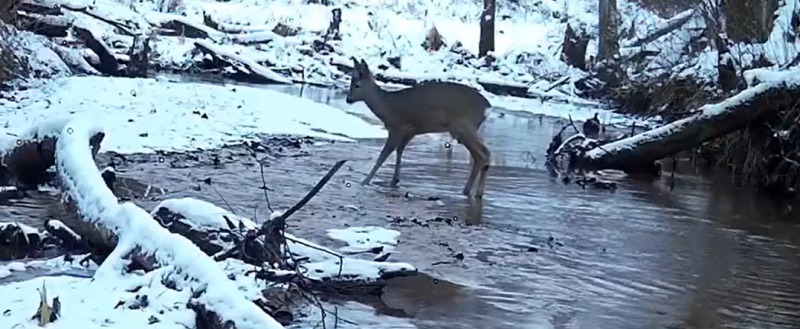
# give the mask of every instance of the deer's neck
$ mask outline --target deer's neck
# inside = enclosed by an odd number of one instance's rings
[[[369,96],[365,98],[365,102],[368,107],[384,124],[388,124],[392,117],[392,110],[389,99],[389,92],[382,89],[380,86],[375,85],[371,88],[375,88],[369,92]]]

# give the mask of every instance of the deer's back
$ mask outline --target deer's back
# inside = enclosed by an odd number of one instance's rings
[[[489,101],[474,88],[462,84],[447,82],[427,82],[416,86],[389,93],[387,97],[387,102],[392,108],[397,120],[406,125],[412,126],[418,133],[441,132],[448,131],[451,124],[468,124],[478,128],[486,118],[486,110],[491,107]]]

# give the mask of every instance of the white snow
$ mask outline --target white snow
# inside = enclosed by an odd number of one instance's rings
[[[282,93],[253,87],[171,82],[161,79],[135,79],[92,77],[71,77],[57,80],[44,86],[14,93],[18,102],[7,104],[0,109],[0,117],[4,125],[0,130],[5,137],[6,148],[17,140],[31,137],[20,130],[45,120],[58,125],[71,118],[90,118],[111,133],[104,140],[102,150],[126,153],[160,150],[194,150],[198,148],[212,148],[241,141],[256,134],[281,133],[313,136],[339,140],[351,140],[338,134],[356,138],[372,138],[386,136],[382,127],[368,124],[361,119],[330,106]],[[53,131],[46,126],[37,128]],[[200,118],[204,113],[209,119]]]
[[[344,252],[359,252],[368,251],[377,248],[382,247],[384,251],[391,251],[398,242],[398,238],[401,234],[399,231],[387,229],[380,227],[369,226],[365,227],[351,227],[343,229],[329,229],[327,232],[328,237],[347,243],[348,245],[339,249]]]
[[[12,262],[6,265],[6,266],[9,270],[17,272],[22,272],[26,270],[26,267],[24,263],[18,262]]]
[[[3,308],[6,313],[0,320],[0,328],[39,328],[34,321],[30,320],[39,305],[39,295],[36,291],[44,285],[47,291],[48,303],[52,304],[52,298],[58,297],[61,304],[61,318],[46,327],[54,329],[109,327],[124,329],[145,328],[174,328],[193,327],[195,313],[182,306],[190,297],[191,291],[177,291],[164,287],[160,278],[154,274],[149,274],[139,278],[131,276],[126,284],[144,284],[138,292],[129,292],[107,281],[63,276],[45,276],[21,282],[14,282],[0,286],[0,293],[3,297]],[[148,296],[149,306],[133,310],[128,307],[136,300],[136,296]],[[148,326],[153,317],[160,322]],[[115,307],[119,302],[126,302],[121,307]],[[150,281],[142,282],[145,278]]]

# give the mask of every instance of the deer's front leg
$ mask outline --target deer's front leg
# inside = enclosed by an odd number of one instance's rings
[[[400,135],[390,132],[388,137],[373,167],[367,177],[362,181],[361,186],[369,185],[369,184],[379,168],[385,161],[388,157],[397,147],[400,143]]]

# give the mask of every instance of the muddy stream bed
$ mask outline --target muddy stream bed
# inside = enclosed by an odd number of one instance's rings
[[[619,177],[616,193],[563,184],[549,177],[541,160],[551,136],[562,124],[553,118],[496,113],[487,121],[482,133],[492,151],[493,160],[484,201],[471,203],[459,194],[469,170],[468,153],[458,144],[446,148],[446,138],[417,138],[407,147],[399,189],[384,187],[391,175],[395,157],[391,156],[368,188],[359,185],[383,145],[381,140],[364,140],[354,143],[319,141],[302,148],[308,155],[269,158],[265,170],[272,206],[284,210],[300,199],[337,160],[348,159],[348,163],[316,197],[290,220],[290,232],[333,246],[344,245],[327,237],[326,229],[350,226],[381,226],[402,232],[390,260],[410,262],[427,275],[392,280],[380,303],[370,303],[385,320],[363,327],[378,328],[414,327],[429,328],[800,328],[800,226],[786,210],[747,190],[734,189],[725,179],[684,170],[676,176],[675,190],[669,191],[668,177],[650,183]],[[242,146],[176,155],[126,155],[129,161],[118,166],[119,175],[168,189],[168,195],[139,203],[149,210],[162,198],[189,196],[207,200],[247,217],[267,215],[258,164]],[[42,194],[21,204],[0,207],[0,216],[40,227],[43,218],[54,216],[51,195]],[[337,96],[311,93],[309,97],[343,107]],[[110,157],[104,153],[97,162],[105,165]]]

